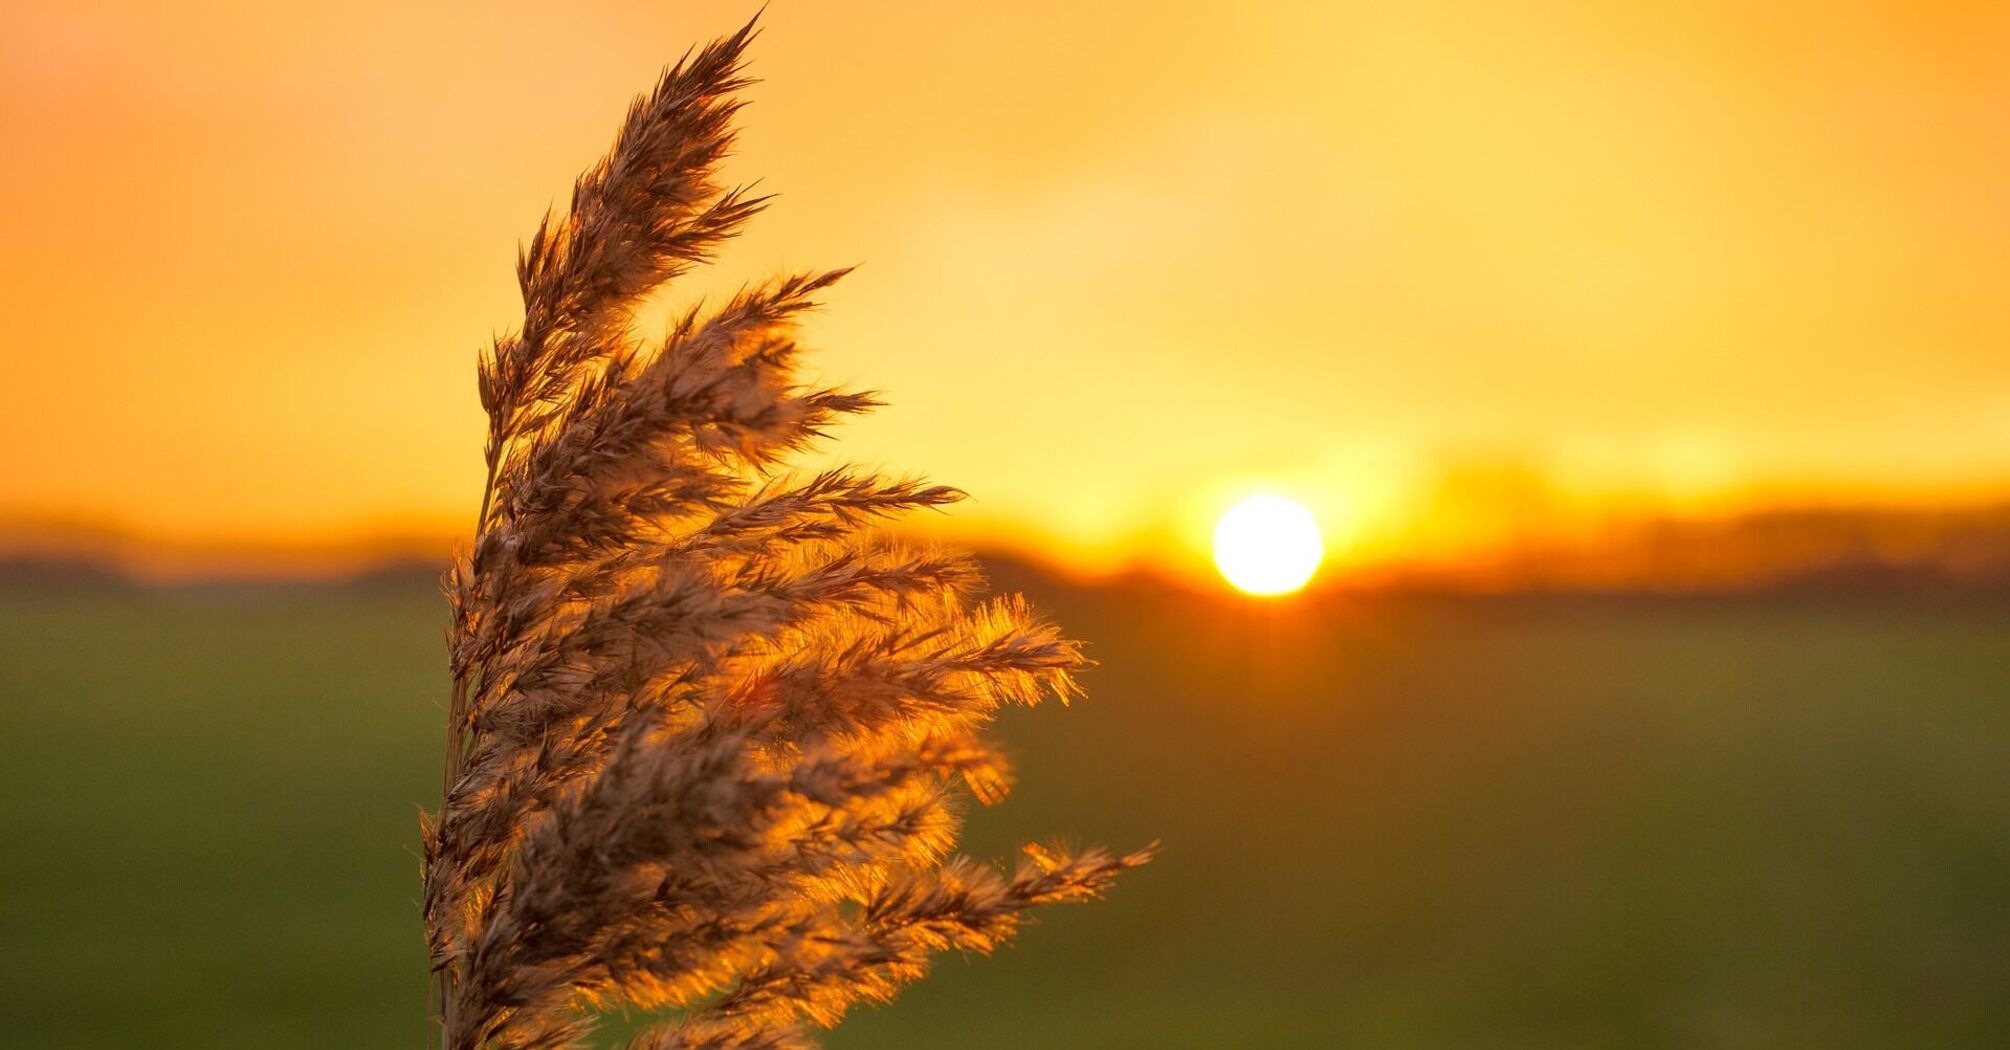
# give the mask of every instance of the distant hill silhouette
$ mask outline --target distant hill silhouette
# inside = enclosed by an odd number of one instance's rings
[[[1710,593],[1781,592],[2010,591],[2010,504],[1961,508],[1822,507],[1766,510],[1714,518],[1655,518],[1613,526],[1592,539],[1569,543],[1532,541],[1506,546],[1489,554],[1450,566],[1395,566],[1370,573],[1382,586],[1458,590]]]
[[[1948,508],[1834,507],[1775,509],[1711,518],[1649,518],[1613,525],[1592,538],[1568,542],[1529,538],[1454,562],[1360,564],[1325,576],[1323,587],[1356,592],[1690,594],[1853,594],[2010,593],[2010,503]],[[445,566],[452,541],[437,536],[385,536],[317,547],[238,547],[159,543],[119,530],[57,522],[0,520],[0,585],[15,587],[125,586],[148,582],[433,584]],[[1019,550],[979,551],[1000,590],[1032,589],[1078,575]],[[1211,583],[1178,573],[1142,567],[1098,581],[1099,585],[1171,593],[1211,589]]]

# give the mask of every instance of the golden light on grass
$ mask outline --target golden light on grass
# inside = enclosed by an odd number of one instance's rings
[[[1216,526],[1213,549],[1215,562],[1222,575],[1239,590],[1249,594],[1266,596],[1290,593],[1303,587],[1315,573],[1323,556],[1323,543],[1316,520],[1305,506],[1281,495],[1265,494],[1246,498],[1224,513]]]

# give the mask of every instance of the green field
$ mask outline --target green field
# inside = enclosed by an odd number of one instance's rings
[[[992,853],[1048,833],[1123,846],[1163,838],[1164,854],[1100,905],[1054,911],[996,958],[951,958],[894,1006],[859,1013],[829,1040],[834,1048],[1697,1047],[2001,1046],[2010,1040],[2010,603],[1904,600],[1339,599],[1273,611],[1144,588],[1080,589],[1035,582],[1036,594],[1100,659],[1086,704],[1013,715],[1001,725],[1024,774],[1016,797],[973,818],[972,848]],[[81,586],[0,589],[0,1043],[8,1047],[424,1047],[415,814],[437,794],[442,607],[428,582],[342,587],[137,589]]]

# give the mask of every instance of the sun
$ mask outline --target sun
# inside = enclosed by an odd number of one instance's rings
[[[1214,533],[1214,559],[1221,573],[1235,588],[1252,595],[1280,595],[1300,589],[1311,579],[1323,556],[1323,542],[1315,518],[1303,505],[1283,496],[1265,494],[1243,499],[1221,516]]]

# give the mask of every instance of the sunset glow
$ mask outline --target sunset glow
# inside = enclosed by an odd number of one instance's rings
[[[1262,596],[1285,594],[1302,588],[1316,572],[1323,555],[1323,540],[1313,515],[1301,504],[1282,496],[1265,494],[1251,497],[1235,505],[1222,516],[1214,534],[1214,557],[1221,574],[1241,592]]]
[[[1985,5],[1775,5],[1200,3],[1153,8],[1146,27],[1122,5],[792,5],[764,31],[762,70],[730,171],[782,195],[720,266],[712,294],[778,267],[863,265],[808,322],[819,373],[882,390],[890,407],[843,430],[847,456],[954,480],[975,498],[930,526],[1096,571],[1143,563],[1206,574],[1214,493],[1244,477],[1282,478],[1307,496],[1356,564],[1569,532],[1621,517],[1858,500],[1916,505],[2001,495],[2010,476],[2009,153],[2000,146],[2010,9]],[[381,535],[462,536],[479,483],[480,415],[464,395],[479,337],[519,314],[510,252],[608,135],[633,93],[686,43],[738,26],[758,4],[597,5],[574,19],[516,0],[465,13],[372,0],[346,5],[26,3],[0,5],[0,151],[13,410],[0,416],[0,445],[36,451],[0,459],[0,518],[85,522],[186,546],[346,543]],[[1313,495],[1327,490],[1359,502],[1339,518]]]

